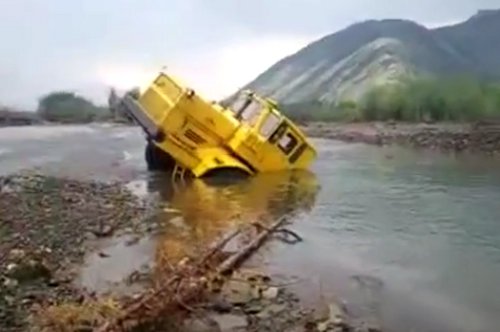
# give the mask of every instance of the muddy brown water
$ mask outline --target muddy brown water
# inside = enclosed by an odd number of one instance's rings
[[[304,242],[291,246],[276,241],[265,247],[249,264],[263,269],[289,283],[302,297],[305,303],[316,303],[322,292],[323,297],[335,296],[342,299],[352,314],[377,319],[389,331],[497,331],[500,324],[500,200],[500,160],[474,155],[456,155],[410,150],[394,147],[378,147],[315,139],[320,156],[310,172],[270,174],[229,186],[212,186],[198,180],[186,188],[173,189],[163,174],[147,173],[143,159],[144,140],[139,129],[98,125],[0,128],[0,174],[9,174],[19,170],[36,168],[46,173],[86,179],[123,180],[137,195],[158,197],[166,203],[165,232],[162,236],[136,240],[125,237],[109,239],[101,243],[99,249],[111,257],[105,260],[96,253],[89,253],[79,281],[87,287],[103,290],[118,282],[124,275],[152,263],[161,251],[182,252],[212,238],[218,230],[255,219],[272,220],[288,214],[293,229],[304,237]]]

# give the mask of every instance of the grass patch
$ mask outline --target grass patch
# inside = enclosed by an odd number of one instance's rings
[[[41,309],[32,317],[32,327],[31,332],[68,332],[83,331],[87,330],[91,331],[105,322],[111,319],[118,317],[121,311],[119,304],[114,299],[102,299],[85,302],[81,304],[69,302],[51,306]]]

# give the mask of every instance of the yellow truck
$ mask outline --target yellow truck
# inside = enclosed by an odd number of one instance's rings
[[[193,90],[164,72],[160,72],[150,85],[142,92],[137,95],[126,94],[119,102],[119,108],[134,120],[145,132],[147,143],[144,154],[149,170],[170,170],[176,178],[188,175],[196,178],[222,174],[251,175],[261,172],[267,172],[290,169],[307,169],[316,158],[316,151],[299,127],[278,110],[278,106],[274,101],[259,96],[251,91],[241,91],[230,105],[224,105],[204,99]]]

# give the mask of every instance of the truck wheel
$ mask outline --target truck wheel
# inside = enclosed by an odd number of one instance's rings
[[[204,175],[204,179],[208,182],[215,185],[220,185],[233,184],[240,181],[247,179],[250,175],[243,170],[236,168],[222,168],[220,169],[216,169]]]
[[[146,146],[145,151],[145,160],[147,164],[148,168],[148,170],[152,171],[153,170],[157,170],[158,167],[157,162],[155,156],[155,148],[154,144],[150,143],[149,142]]]
[[[175,164],[175,160],[168,154],[159,148],[152,142],[148,142],[145,149],[145,158],[148,168],[148,170],[153,171],[160,170],[165,171],[172,170]]]

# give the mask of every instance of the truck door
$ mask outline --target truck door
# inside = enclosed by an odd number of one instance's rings
[[[288,124],[284,119],[277,127],[274,131],[269,138],[269,142],[277,147],[285,157],[286,160],[291,164],[292,164],[298,159],[305,148],[305,143],[301,141],[300,136]]]

